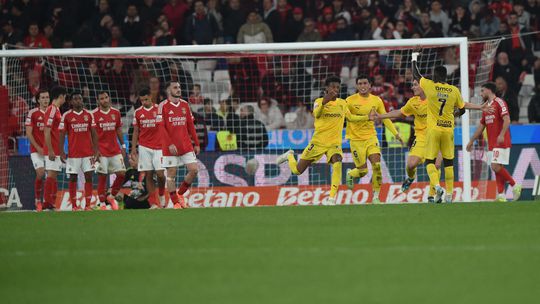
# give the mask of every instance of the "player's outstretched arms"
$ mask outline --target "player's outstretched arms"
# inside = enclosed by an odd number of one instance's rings
[[[387,113],[383,113],[381,114],[375,111],[373,111],[370,113],[370,117],[372,112],[374,116],[375,116],[377,121],[379,121],[383,119],[395,119],[406,118],[406,116],[399,110],[394,110],[392,111]]]
[[[464,109],[476,110],[480,110],[489,114],[490,114],[494,113],[495,109],[486,102],[480,105],[467,102],[464,102]]]

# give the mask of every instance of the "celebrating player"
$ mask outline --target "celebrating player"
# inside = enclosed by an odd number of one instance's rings
[[[507,105],[505,101],[495,95],[496,89],[495,84],[490,82],[482,85],[480,94],[484,101],[486,101],[496,110],[491,114],[484,113],[474,134],[467,145],[467,151],[470,152],[475,141],[482,136],[484,129],[487,129],[489,155],[488,159],[490,160],[492,169],[495,173],[498,193],[497,201],[506,201],[505,186],[507,182],[513,187],[513,201],[518,200],[521,194],[522,186],[516,183],[504,166],[509,164],[510,151],[511,145],[511,137],[509,129],[510,119]]]
[[[66,91],[64,87],[54,87],[50,93],[52,102],[48,107],[44,115],[45,120],[43,154],[46,155],[45,162],[45,169],[47,173],[47,177],[45,182],[44,201],[43,209],[54,209],[55,207],[57,191],[57,173],[62,171],[62,163],[60,155],[60,151],[64,148],[59,146],[59,127],[62,116],[59,108],[65,103]]]
[[[425,157],[427,165],[426,167],[430,182],[430,186],[436,190],[435,202],[440,202],[444,192],[443,188],[439,184],[440,175],[435,165],[435,159],[440,152],[442,153],[445,176],[446,196],[444,201],[451,204],[453,197],[454,171],[453,167],[454,151],[454,108],[463,109],[473,109],[487,111],[492,111],[487,104],[479,105],[464,102],[458,88],[450,84],[446,83],[447,72],[446,67],[441,65],[434,68],[433,80],[425,78],[420,74],[417,64],[417,59],[420,54],[419,52],[412,52],[413,73],[414,79],[418,81],[428,100],[427,127],[427,140]]]
[[[165,207],[166,202],[164,197],[165,179],[164,171],[161,165],[162,150],[161,138],[158,125],[156,123],[156,119],[158,112],[158,106],[152,102],[149,88],[144,88],[139,92],[139,96],[142,106],[135,110],[133,124],[134,129],[133,132],[131,150],[131,157],[138,160],[138,171],[145,173],[146,184],[149,192],[150,202],[154,196],[155,186],[153,178],[154,172],[156,172],[159,192],[159,200],[161,207]],[[151,208],[159,207],[159,204],[153,204]]]
[[[353,188],[355,180],[367,175],[367,171],[366,157],[372,165],[372,184],[373,192],[372,203],[380,203],[379,194],[382,182],[381,162],[381,153],[374,122],[372,121],[362,121],[364,122],[348,123],[346,129],[346,137],[350,140],[351,150],[356,168],[347,171],[346,183],[349,189]],[[349,111],[353,114],[368,115],[373,110],[381,114],[387,113],[381,98],[375,95],[371,94],[371,82],[367,75],[359,75],[356,79],[356,87],[359,93],[349,96],[346,100]],[[403,142],[398,133],[391,120],[384,118],[383,123],[403,146]]]
[[[366,115],[352,115],[345,100],[337,97],[340,89],[341,79],[335,76],[330,76],[325,81],[326,91],[324,97],[315,100],[313,113],[315,118],[315,131],[310,142],[301,155],[298,163],[295,158],[294,151],[290,150],[281,155],[276,159],[276,163],[280,164],[288,161],[289,168],[293,174],[298,175],[302,174],[312,163],[316,162],[325,154],[327,161],[332,167],[331,188],[327,202],[329,206],[335,204],[335,199],[342,177],[342,132],[345,118],[349,121],[366,121],[370,118]]]
[[[73,212],[79,210],[76,201],[78,172],[83,171],[85,178],[85,210],[92,210],[90,205],[92,196],[92,180],[95,161],[99,156],[97,140],[96,126],[91,112],[83,108],[83,96],[79,93],[72,94],[71,103],[72,109],[67,111],[63,114],[59,129],[60,129],[60,147],[64,146],[65,137],[66,133],[68,137],[68,156],[66,169],[66,173],[69,174],[69,195]],[[61,156],[63,161],[67,160],[65,153],[62,149]]]
[[[123,137],[122,128],[121,115],[119,111],[111,106],[109,94],[106,92],[99,92],[98,97],[99,106],[92,113],[95,121],[99,147],[99,163],[97,167],[98,179],[98,196],[101,209],[105,209],[106,205],[110,205],[111,209],[117,210],[118,206],[116,202],[115,197],[118,193],[124,180],[125,172],[124,156],[126,155],[126,148]],[[112,173],[117,176],[111,186],[111,192],[107,195],[107,176]]]
[[[40,90],[35,96],[39,106],[29,111],[25,124],[26,128],[26,132],[30,145],[31,158],[36,174],[34,192],[35,190],[35,207],[38,212],[42,211],[43,204],[42,197],[43,179],[45,175],[45,159],[43,151],[44,137],[44,128],[45,124],[44,117],[45,112],[50,103],[49,92],[46,90]]]
[[[181,91],[179,82],[172,81],[167,87],[168,98],[160,103],[158,109],[157,121],[160,127],[163,157],[161,166],[167,170],[167,190],[168,190],[175,209],[180,209],[188,207],[184,201],[183,195],[191,185],[198,173],[198,167],[196,155],[200,153],[200,146],[196,132],[190,108],[188,103],[181,99]],[[177,167],[185,165],[188,171],[183,182],[176,192],[176,179]],[[194,143],[192,146],[192,139]]]

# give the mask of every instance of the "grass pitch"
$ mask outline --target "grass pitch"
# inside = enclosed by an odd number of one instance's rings
[[[19,213],[0,213],[0,303],[9,303],[311,303],[538,303],[540,295],[540,204],[529,202],[513,203],[473,203],[469,204],[251,208],[233,209],[207,209],[105,212]]]

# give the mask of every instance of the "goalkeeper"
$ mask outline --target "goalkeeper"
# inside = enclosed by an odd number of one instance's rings
[[[326,88],[324,97],[315,100],[313,113],[315,118],[315,130],[312,139],[301,155],[298,163],[295,158],[294,152],[290,150],[281,155],[276,159],[276,163],[280,164],[288,161],[289,168],[293,174],[298,175],[302,174],[312,163],[316,162],[325,154],[328,163],[332,165],[331,188],[327,204],[331,205],[335,204],[335,199],[342,177],[342,161],[343,157],[342,148],[342,134],[345,118],[349,121],[369,121],[369,115],[352,115],[348,108],[345,100],[337,97],[340,89],[341,79],[335,76],[330,76],[325,81]]]

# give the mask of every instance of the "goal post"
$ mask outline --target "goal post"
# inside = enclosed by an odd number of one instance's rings
[[[289,43],[170,46],[111,48],[52,49],[4,49],[0,54],[2,58],[2,84],[10,90],[10,98],[17,98],[26,93],[28,62],[35,64],[47,80],[45,85],[59,84],[79,90],[111,90],[116,92],[112,99],[120,100],[116,105],[128,108],[137,86],[131,84],[126,88],[120,87],[123,78],[116,84],[104,83],[85,67],[91,61],[120,59],[133,62],[133,70],[144,67],[144,71],[128,79],[135,84],[143,73],[159,78],[162,84],[166,80],[175,79],[185,83],[182,90],[187,90],[185,98],[190,94],[194,84],[202,84],[203,95],[213,100],[215,109],[223,99],[239,100],[241,104],[250,104],[259,112],[257,103],[263,95],[277,101],[283,112],[293,112],[299,103],[304,103],[309,110],[315,97],[320,96],[323,78],[333,73],[342,77],[344,84],[341,98],[354,93],[354,77],[369,67],[370,73],[383,74],[386,79],[397,80],[405,87],[410,86],[410,52],[417,47],[422,47],[424,52],[419,60],[420,70],[430,76],[434,66],[439,64],[452,65],[451,83],[459,87],[464,100],[469,102],[475,90],[489,78],[495,53],[487,50],[497,49],[498,41],[470,42],[465,37],[445,38]],[[275,157],[293,145],[295,152],[300,153],[306,138],[313,134],[308,130],[289,129],[268,130],[269,145],[262,149],[248,149],[238,148],[237,153],[220,152],[217,136],[213,137],[214,152],[201,154],[202,162],[206,167],[201,173],[193,193],[214,187],[293,186],[328,186],[329,169],[315,169],[297,178],[283,173],[284,169],[270,164]],[[460,172],[456,175],[463,183],[460,201],[473,201],[471,155],[465,148],[470,136],[470,123],[478,117],[467,112],[461,118],[461,155],[456,154]],[[406,150],[392,147],[391,143],[384,143],[383,156],[389,177],[383,177],[383,182],[396,184],[401,182],[404,170]],[[240,167],[253,158],[263,165],[247,177]],[[489,63],[471,79],[470,72],[472,65],[478,65],[481,60]],[[423,167],[418,172],[418,181],[427,182],[427,176]],[[372,69],[370,62],[374,53],[381,70]],[[482,179],[489,179],[489,169],[482,165]],[[400,92],[397,103],[404,104],[408,95]],[[283,97],[274,92],[279,90],[286,91],[293,97]],[[370,174],[360,181],[369,185]],[[115,69],[114,63],[108,63],[107,70]],[[379,131],[379,138],[387,141],[383,132]],[[475,43],[486,43],[480,48],[474,47]],[[29,108],[36,106],[26,99]],[[350,155],[344,157],[351,163]],[[395,86],[396,92],[402,89]],[[95,100],[90,102],[95,106]]]

